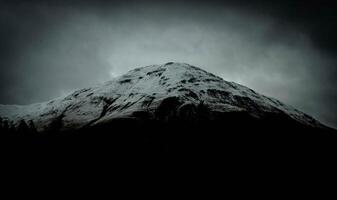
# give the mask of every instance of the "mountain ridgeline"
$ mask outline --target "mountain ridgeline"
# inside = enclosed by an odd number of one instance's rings
[[[78,90],[63,98],[59,98],[46,102],[24,106],[14,105],[0,105],[0,127],[2,140],[7,149],[16,147],[54,149],[60,150],[89,149],[102,152],[113,152],[117,154],[175,154],[215,154],[233,152],[268,154],[282,154],[288,152],[306,152],[325,151],[330,152],[336,148],[336,131],[328,127],[306,114],[273,98],[262,95],[242,85],[226,81],[219,77],[189,64],[172,62],[161,65],[153,65],[132,70],[125,74],[101,85],[95,87]]]

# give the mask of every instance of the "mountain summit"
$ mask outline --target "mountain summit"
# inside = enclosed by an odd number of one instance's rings
[[[275,99],[259,94],[251,89],[233,82],[226,81],[221,78],[196,67],[183,63],[175,63],[171,62],[163,65],[153,65],[135,69],[100,86],[78,90],[66,97],[26,106],[10,105],[0,105],[1,128],[14,131],[21,128],[32,129],[38,133],[49,132],[59,132],[79,129],[107,124],[118,119],[168,121],[176,120],[199,121],[204,119],[215,120],[228,113],[245,114],[253,119],[260,120],[269,119],[270,115],[281,116],[300,125],[316,128],[325,128],[321,123],[309,116]]]
[[[62,158],[67,157],[71,160],[75,157],[81,156],[86,161],[91,154],[95,160],[99,156],[104,160],[112,155],[119,156],[124,159],[136,155],[153,155],[157,157],[163,155],[172,155],[183,158],[194,156],[198,161],[202,154],[206,158],[224,156],[230,157],[234,160],[248,157],[256,161],[256,154],[265,159],[279,155],[283,158],[294,158],[303,157],[303,152],[307,153],[309,160],[312,155],[326,155],[330,152],[336,152],[337,142],[335,130],[330,129],[311,117],[275,99],[260,94],[244,86],[231,82],[226,81],[219,77],[189,64],[171,62],[161,65],[153,65],[132,70],[125,74],[99,86],[78,90],[67,96],[49,101],[25,106],[11,105],[0,105],[1,147],[7,151],[16,152],[18,156],[24,152],[30,155],[41,155],[41,159],[48,157],[52,154]]]

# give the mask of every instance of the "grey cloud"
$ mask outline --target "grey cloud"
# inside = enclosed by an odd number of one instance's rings
[[[18,12],[5,13],[0,16],[7,19],[6,24],[1,20],[3,26],[10,27],[9,31],[1,31],[2,38],[9,37],[8,34],[13,34],[6,47],[11,48],[9,52],[0,55],[4,58],[1,62],[1,88],[0,102],[26,104],[45,100],[65,94],[75,89],[89,86],[109,80],[113,76],[120,75],[133,68],[153,64],[157,64],[173,61],[184,62],[199,66],[230,81],[238,82],[266,95],[275,97],[302,110],[328,124],[337,127],[336,105],[337,99],[336,60],[316,47],[309,34],[290,23],[283,23],[277,17],[256,14],[234,6],[216,6],[204,7],[197,3],[195,7],[186,2],[182,4],[139,4],[135,3],[101,7],[59,5],[55,6],[40,4],[36,6],[27,5],[14,9]],[[23,10],[27,10],[26,14],[17,14]]]

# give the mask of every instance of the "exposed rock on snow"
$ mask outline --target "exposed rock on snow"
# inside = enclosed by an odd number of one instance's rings
[[[163,65],[153,65],[135,69],[98,87],[88,88],[76,91],[67,97],[55,99],[51,101],[24,106],[12,105],[0,105],[0,128],[18,130],[21,126],[26,126],[39,132],[75,130],[85,127],[103,124],[117,118],[125,118],[166,120],[172,117],[177,117],[189,119],[200,118],[197,111],[203,108],[207,108],[210,118],[217,113],[234,112],[246,112],[257,118],[264,118],[267,113],[280,113],[285,114],[301,124],[313,127],[324,127],[321,123],[309,116],[275,99],[259,94],[244,86],[231,82],[226,81],[221,78],[196,67],[183,63],[167,63]]]

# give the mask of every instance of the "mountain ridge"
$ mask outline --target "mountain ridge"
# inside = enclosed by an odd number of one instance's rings
[[[25,106],[9,105],[0,105],[1,126],[12,127],[17,130],[21,123],[25,123],[29,127],[34,126],[37,132],[47,132],[55,128],[56,123],[60,132],[75,129],[107,123],[112,120],[118,118],[138,118],[159,119],[157,110],[166,101],[177,101],[172,103],[179,104],[177,108],[177,112],[191,112],[189,117],[194,117],[193,113],[199,105],[207,106],[212,113],[233,112],[247,112],[254,117],[259,118],[263,118],[265,114],[272,113],[280,113],[285,114],[294,120],[304,125],[317,128],[325,128],[326,126],[308,115],[300,111],[273,98],[262,95],[249,88],[233,82],[228,82],[217,76],[199,68],[185,63],[178,63],[171,62],[161,65],[152,65],[131,70],[125,74],[103,84],[95,87],[82,89],[78,90],[63,98],[59,98],[45,102]],[[170,113],[161,113],[167,118]]]

